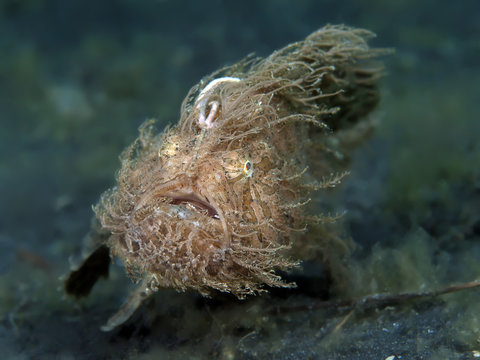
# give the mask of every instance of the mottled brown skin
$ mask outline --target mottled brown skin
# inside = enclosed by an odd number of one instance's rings
[[[321,189],[336,186],[344,175],[351,150],[372,130],[372,122],[365,117],[379,101],[376,82],[382,69],[370,60],[384,51],[370,49],[365,42],[371,33],[342,26],[328,26],[312,34],[303,41],[287,46],[265,59],[248,59],[209,76],[191,90],[183,104],[179,123],[158,135],[154,133],[152,121],[141,126],[139,138],[121,156],[122,165],[117,177],[117,185],[103,194],[95,210],[102,233],[110,234],[105,242],[111,255],[122,259],[131,278],[142,281],[139,292],[127,301],[127,306],[104,329],[109,330],[125,320],[144,298],[162,286],[180,290],[193,289],[208,295],[214,290],[231,293],[240,298],[263,291],[263,286],[288,287],[295,285],[284,281],[275,271],[289,269],[297,265],[308,240],[313,238],[327,265],[331,264],[332,237],[323,232],[323,238],[309,234],[307,229],[314,229],[319,235],[318,224],[331,220],[314,213],[314,206],[307,205],[311,199],[321,198]]]

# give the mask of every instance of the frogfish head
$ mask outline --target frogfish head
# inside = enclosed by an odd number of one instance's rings
[[[289,247],[293,236],[289,236],[291,228],[299,227],[298,209],[285,206],[300,195],[301,190],[281,180],[281,168],[288,164],[274,150],[272,145],[253,134],[241,142],[222,140],[221,127],[209,129],[200,128],[195,132],[182,132],[179,127],[170,129],[159,136],[153,136],[153,125],[149,123],[140,128],[140,137],[122,156],[122,166],[117,176],[117,186],[104,194],[94,210],[103,227],[111,232],[108,242],[111,254],[121,259],[129,275],[138,280],[148,278],[150,288],[171,287],[179,290],[194,289],[208,295],[213,289],[232,293],[240,298],[261,291],[263,284],[274,286],[291,286],[273,272],[278,269],[288,269],[297,263],[282,255]],[[218,117],[217,122],[224,120]]]

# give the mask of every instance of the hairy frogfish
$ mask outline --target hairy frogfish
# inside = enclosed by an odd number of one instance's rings
[[[78,268],[70,273],[65,282],[66,292],[77,297],[86,296],[98,278],[107,275],[112,256],[120,259],[128,275],[139,284],[119,310],[102,329],[110,330],[127,320],[145,298],[162,288],[197,291],[210,296],[218,291],[230,293],[239,298],[260,293],[271,287],[291,287],[296,285],[281,278],[283,273],[296,266],[314,252],[328,269],[340,258],[341,239],[323,229],[323,225],[334,220],[332,216],[321,215],[319,208],[325,189],[336,187],[347,172],[352,151],[371,133],[375,122],[369,114],[379,101],[378,80],[384,71],[378,59],[386,50],[369,48],[367,41],[374,36],[367,30],[338,26],[326,26],[308,36],[305,40],[288,45],[265,58],[250,57],[207,76],[191,89],[182,104],[179,122],[156,134],[154,121],[148,121],[140,127],[139,137],[123,152],[115,186],[104,193],[94,208],[96,216],[90,238],[91,253]]]

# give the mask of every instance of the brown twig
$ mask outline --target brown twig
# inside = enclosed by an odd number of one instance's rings
[[[325,301],[317,302],[312,304],[289,307],[276,307],[270,312],[277,314],[301,311],[309,311],[323,309],[350,310],[359,308],[365,310],[371,308],[377,308],[387,306],[395,305],[422,298],[432,298],[447,294],[456,292],[480,287],[480,280],[475,280],[470,282],[452,285],[443,288],[435,291],[417,292],[410,292],[391,294],[376,294],[367,296],[357,299],[352,299],[332,301]]]

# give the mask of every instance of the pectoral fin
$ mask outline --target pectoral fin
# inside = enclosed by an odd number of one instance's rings
[[[106,324],[101,327],[101,330],[106,332],[110,331],[127,321],[140,306],[145,299],[151,295],[152,291],[148,288],[146,280],[144,280],[139,287],[129,294],[126,300],[115,314],[109,318]]]
[[[107,246],[102,245],[90,254],[82,263],[78,269],[70,272],[64,284],[64,287],[67,294],[79,298],[88,296],[96,281],[101,277],[108,277],[110,260],[109,250]]]

